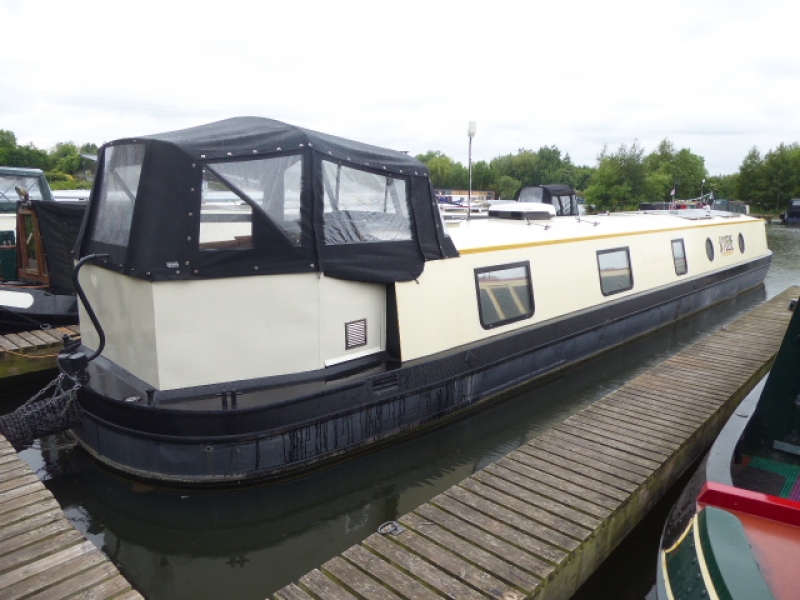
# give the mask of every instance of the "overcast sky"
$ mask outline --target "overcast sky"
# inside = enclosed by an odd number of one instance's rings
[[[594,165],[604,144],[612,150],[637,139],[648,153],[664,138],[703,157],[711,175],[735,172],[753,145],[762,152],[800,140],[800,3],[796,0],[684,0],[655,2],[644,0],[385,1],[335,0],[99,1],[0,0],[3,46],[0,55],[0,129],[13,130],[19,143],[48,148],[60,141],[103,143],[114,139],[173,130],[235,116],[264,116],[320,131],[415,154],[437,149],[466,165],[469,120],[477,123],[472,160],[489,160],[501,154],[555,145],[576,164]]]

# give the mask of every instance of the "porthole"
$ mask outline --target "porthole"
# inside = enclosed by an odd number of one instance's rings
[[[741,232],[738,236],[738,243],[739,249],[741,253],[744,253],[745,249],[745,241],[742,233]]]
[[[714,246],[710,238],[707,238],[706,243],[706,253],[709,260],[709,261],[713,261],[715,253]]]

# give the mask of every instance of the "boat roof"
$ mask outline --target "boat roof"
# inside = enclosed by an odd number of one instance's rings
[[[716,211],[711,215],[702,210],[703,218],[692,218],[686,215],[669,213],[681,213],[690,211],[662,211],[658,214],[631,212],[611,214],[555,217],[547,221],[525,221],[489,218],[465,220],[448,223],[448,231],[458,251],[463,254],[482,252],[511,248],[559,243],[594,238],[633,235],[657,231],[684,230],[690,227],[700,227],[728,222],[732,219],[753,219],[740,214]]]

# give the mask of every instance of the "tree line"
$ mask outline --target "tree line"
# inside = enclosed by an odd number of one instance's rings
[[[630,145],[624,144],[612,152],[605,146],[599,154],[596,166],[579,166],[572,163],[569,154],[564,154],[555,146],[542,147],[538,151],[522,148],[515,154],[499,156],[489,162],[480,161],[473,164],[472,190],[492,190],[497,198],[512,198],[524,186],[558,183],[570,185],[584,197],[587,204],[598,210],[626,210],[638,208],[640,203],[698,199],[704,194],[713,194],[717,199],[742,200],[749,203],[753,212],[782,212],[791,198],[800,197],[800,147],[797,143],[781,145],[762,156],[755,147],[748,153],[738,172],[727,175],[708,175],[704,158],[685,148],[677,149],[667,138],[648,154],[636,140]],[[466,190],[469,186],[469,169],[437,150],[416,156],[428,167],[434,188]]]
[[[0,165],[12,167],[37,168],[44,171],[52,189],[91,189],[93,176],[96,169],[96,162],[86,156],[96,156],[99,147],[93,143],[86,143],[79,146],[72,142],[62,142],[47,150],[41,149],[32,144],[22,145],[18,144],[15,134],[8,130],[0,130]]]

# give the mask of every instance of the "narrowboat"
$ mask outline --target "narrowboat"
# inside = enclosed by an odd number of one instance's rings
[[[42,170],[0,167],[0,210],[13,219],[1,226],[9,228],[0,232],[0,334],[57,325],[78,324],[78,309],[72,278],[73,269],[72,250],[82,223],[87,202],[77,200],[55,201]]]
[[[740,404],[721,432],[701,466],[687,485],[665,524],[659,554],[656,594],[659,600],[722,598],[734,600],[787,600],[797,598],[800,587],[800,572],[796,565],[800,552],[800,368],[800,312],[792,302],[794,312],[771,371]]]
[[[113,141],[101,148],[95,185],[75,251],[83,346],[66,348],[58,361],[63,371],[80,385],[78,400],[83,417],[71,434],[97,461],[135,478],[189,485],[223,485],[296,473],[438,423],[518,387],[761,284],[771,262],[763,220],[725,213],[627,214],[596,216],[555,216],[552,204],[532,202],[482,218],[444,222],[425,166],[409,155],[261,118],[241,117],[169,133]]]
[[[790,226],[800,226],[800,198],[795,198],[790,200],[788,209],[780,216],[783,224]]]

